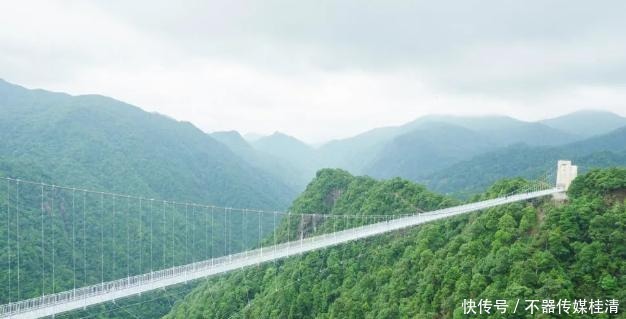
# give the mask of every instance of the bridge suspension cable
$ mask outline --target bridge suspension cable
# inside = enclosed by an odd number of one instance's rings
[[[4,177],[0,177],[6,181],[6,242],[8,278],[4,284],[8,289],[0,294],[0,316],[36,314],[61,312],[154,289],[189,280],[295,255],[302,256],[305,252],[393,230],[446,216],[452,216],[457,212],[442,209],[429,213],[418,210],[410,203],[403,203],[405,214],[356,213],[348,214],[295,214],[290,212],[216,206],[97,191]],[[484,204],[494,205],[547,195],[559,191],[543,183],[534,183],[517,190],[530,198],[509,194],[500,201],[489,200],[469,205],[475,210],[485,208]],[[41,269],[41,274],[31,273],[23,277],[23,260],[29,260],[28,269]],[[459,212],[469,209],[459,205]],[[77,223],[77,214],[81,214],[82,220]]]

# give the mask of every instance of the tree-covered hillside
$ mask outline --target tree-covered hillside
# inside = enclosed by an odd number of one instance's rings
[[[207,211],[186,202],[246,208],[284,209],[295,193],[278,179],[240,159],[226,147],[189,123],[179,122],[165,116],[145,112],[134,106],[102,96],[76,96],[39,90],[29,90],[0,80],[0,176],[46,183],[46,186],[2,179],[0,243],[0,302],[4,303],[69,289],[124,277],[207,258],[224,254],[221,235],[226,227],[223,222],[214,222],[209,229],[205,219]],[[238,220],[229,224],[238,249],[251,246],[258,237],[241,235]],[[163,314],[170,306],[166,299],[156,303],[145,303],[142,316],[153,317]],[[78,192],[52,185],[78,187]],[[79,189],[88,189],[107,193],[84,193]],[[208,231],[219,234],[209,240],[205,235]],[[109,193],[125,194],[144,197],[113,196]],[[104,315],[127,317],[125,312]],[[167,204],[159,200],[176,201],[180,204]],[[108,305],[87,309],[96,312]]]
[[[132,194],[189,200],[241,207],[254,207],[274,209],[286,206],[294,194],[291,189],[275,178],[243,161],[223,145],[187,122],[179,122],[165,116],[146,112],[136,107],[107,97],[94,95],[74,96],[40,90],[29,90],[0,80],[0,152],[0,156],[40,168],[48,177],[29,174],[23,178],[52,181],[57,184],[74,185]]]
[[[512,310],[515,300],[538,299],[617,299],[622,306],[626,300],[626,206],[624,202],[626,171],[622,169],[594,170],[575,180],[568,203],[553,203],[549,198],[511,204],[424,225],[407,230],[314,252],[209,280],[176,305],[167,318],[465,318],[461,304],[464,299],[507,299]],[[312,209],[330,214],[342,214],[348,211],[367,213],[375,212],[396,213],[413,211],[416,206],[429,209],[453,204],[450,199],[430,193],[422,187],[403,180],[375,181],[368,178],[351,176],[345,172],[326,170],[321,172],[302,195],[293,204],[294,211],[301,212]],[[497,182],[484,196],[524,185],[523,179]],[[535,318],[527,312],[520,311],[516,314],[491,314],[490,318]],[[606,314],[578,316],[582,318],[607,318]]]
[[[540,146],[531,146],[524,144],[518,144],[477,155],[470,159],[459,162],[430,174],[423,175],[413,179],[426,185],[435,191],[448,194],[452,194],[458,197],[468,197],[483,191],[493,183],[500,179],[520,176],[531,179],[535,179],[542,175],[555,169],[555,163],[560,159],[570,159],[581,167],[581,173],[588,169],[616,166],[626,167],[626,128],[620,128],[609,133],[558,147]]]
[[[303,172],[306,177],[312,177],[315,171],[322,168],[341,168],[356,174],[366,174],[372,176],[386,178],[399,176],[413,180],[439,169],[493,149],[517,143],[525,143],[529,145],[562,145],[582,138],[579,134],[565,132],[538,122],[527,122],[504,116],[490,116],[474,117],[443,115],[431,115],[422,117],[402,125],[376,128],[351,137],[329,141],[317,148],[313,148],[294,138],[278,132],[251,142],[256,149],[288,162],[292,166]],[[234,150],[241,150],[241,142],[227,144]],[[594,124],[588,126],[593,128]]]
[[[310,171],[292,164],[291,159],[274,156],[264,151],[257,150],[236,131],[221,131],[219,132],[214,132],[210,134],[214,139],[227,146],[230,150],[252,166],[256,167],[272,175],[296,191],[302,191],[311,178]]]
[[[442,169],[458,162],[493,149],[497,144],[487,136],[466,128],[454,125],[442,123],[426,123],[408,133],[399,136],[386,144],[372,163],[365,168],[364,172],[371,176],[379,178],[390,178],[399,176],[411,180],[415,180],[422,176],[432,173],[437,170]]]
[[[618,128],[626,126],[626,118],[610,112],[595,110],[584,110],[582,111],[574,112],[557,117],[540,121],[542,123],[550,127],[575,135],[588,137],[605,134]]]

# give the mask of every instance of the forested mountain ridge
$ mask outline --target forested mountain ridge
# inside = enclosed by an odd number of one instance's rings
[[[524,144],[518,144],[493,150],[456,163],[433,173],[419,176],[415,180],[438,192],[454,194],[456,196],[467,197],[480,192],[499,179],[509,177],[519,176],[527,178],[536,178],[554,169],[554,164],[557,160],[565,158],[572,160],[580,166],[582,172],[589,169],[615,166],[626,167],[626,126],[605,134],[561,146],[531,146]]]
[[[255,148],[236,131],[222,131],[220,132],[214,132],[210,134],[216,140],[230,148],[230,150],[252,166],[256,167],[272,175],[296,191],[302,191],[310,179],[308,178],[309,172],[302,168],[295,166],[287,159],[277,157],[263,151]]]
[[[286,167],[287,169],[291,169],[294,174],[290,179],[290,183],[292,183],[298,191],[302,190],[315,174],[316,170],[320,169],[323,165],[315,149],[307,144],[293,137],[280,132],[276,132],[268,136],[262,137],[249,144],[263,157],[268,155],[281,165]]]
[[[428,182],[435,190],[457,194],[463,194],[479,192],[495,180],[491,179],[476,188],[468,187],[454,188],[462,184],[463,180],[444,181],[445,186],[441,187],[438,181],[433,182],[431,176],[452,169],[457,169],[460,163],[471,160],[473,156],[488,155],[492,152],[500,153],[503,148],[513,147],[523,144],[533,147],[549,149],[570,145],[582,147],[579,153],[616,151],[604,142],[612,128],[618,128],[625,119],[613,113],[585,111],[573,113],[545,121],[531,122],[523,121],[505,116],[476,116],[427,115],[401,125],[376,128],[348,138],[334,140],[317,147],[312,147],[290,136],[280,133],[264,137],[251,143],[258,151],[268,153],[274,157],[286,162],[308,180],[313,177],[316,170],[323,168],[341,168],[358,175],[367,175],[379,178],[400,177],[423,183]],[[581,117],[590,119],[584,125],[580,125]],[[517,176],[510,175],[499,175],[499,178]],[[241,147],[233,145],[233,151]]]
[[[166,206],[161,200],[245,208],[284,209],[295,195],[292,189],[270,174],[245,162],[225,146],[189,123],[176,121],[163,115],[148,113],[134,106],[107,97],[95,95],[74,96],[42,90],[31,90],[0,80],[0,176],[45,183],[46,187],[22,182],[3,181],[1,219],[10,223],[1,230],[0,259],[2,263],[0,298],[3,303],[31,297],[71,289],[75,277],[78,287],[149,271],[208,257],[207,248],[216,256],[223,254],[220,237],[207,244],[205,233],[192,232],[189,225],[206,225],[203,215],[194,211],[195,207],[184,204]],[[160,296],[164,298],[152,303],[142,303],[142,316],[151,317],[159,316],[169,309],[170,298],[157,292],[142,296],[145,301]],[[144,201],[100,194],[78,192],[80,200],[74,200],[75,192],[50,184],[143,197]],[[251,245],[240,232],[239,223],[232,223],[236,249]],[[155,203],[168,221],[153,221]],[[90,316],[111,305],[106,304],[86,309]],[[225,228],[224,223],[215,223],[209,230],[221,234]],[[72,258],[72,243],[77,241],[82,253]],[[119,311],[104,314],[110,317],[128,317],[127,312]],[[22,274],[20,290],[15,275],[19,265]],[[75,226],[85,231],[78,238],[73,232]],[[188,249],[187,240],[203,244]],[[71,207],[78,207],[85,215],[79,215]],[[157,251],[162,258],[153,258],[152,250]],[[74,265],[81,266],[73,277]],[[18,241],[21,252],[19,260],[17,253]],[[52,269],[56,270],[56,278],[51,278]],[[131,298],[121,303],[137,302]]]
[[[557,117],[540,121],[542,123],[553,128],[579,136],[589,137],[608,133],[618,128],[626,126],[626,118],[610,112],[589,110],[584,110],[582,111],[574,112]]]
[[[420,177],[458,162],[493,149],[499,144],[483,134],[463,127],[444,123],[429,123],[397,137],[387,143],[372,162],[363,169],[368,175],[378,178],[389,178],[399,176],[411,180],[415,180]]]
[[[507,299],[513,308],[515,299],[566,299],[587,298],[616,299],[622,304],[626,298],[626,208],[623,195],[626,190],[626,169],[594,170],[574,180],[568,203],[555,205],[549,198],[507,205],[431,223],[407,230],[309,253],[302,256],[209,280],[176,305],[167,318],[211,318],[234,317],[267,318],[465,318],[461,305],[464,298]],[[366,213],[373,210],[391,213],[414,210],[408,203],[430,209],[454,202],[442,196],[431,194],[421,187],[403,180],[376,181],[361,177],[353,177],[344,172],[327,170],[320,173],[307,189],[294,203],[294,208],[313,209],[331,214],[340,214],[348,210]],[[524,179],[501,180],[487,191],[483,197],[491,197],[525,185]],[[328,202],[329,194],[342,193],[335,202]],[[530,313],[520,312],[515,318],[534,318]],[[510,318],[510,314],[490,314],[496,318]]]
[[[294,194],[291,189],[275,178],[240,159],[226,147],[189,123],[176,121],[163,115],[145,112],[136,107],[107,97],[94,95],[75,96],[41,90],[30,90],[0,80],[0,138],[4,141],[0,146],[0,156],[16,160],[37,163],[55,183],[73,185],[146,195],[157,194],[164,198],[175,198],[242,207],[259,207],[275,209],[285,207]],[[39,181],[39,176],[26,176]]]
[[[500,116],[496,115],[486,116],[475,116],[429,115],[417,119],[404,125],[404,127],[414,128],[422,126],[429,123],[444,123],[461,127],[483,134],[495,143],[502,146],[518,143],[523,143],[531,145],[561,145],[583,138],[575,133],[570,133],[562,131],[539,122],[529,122],[520,120],[507,116]]]

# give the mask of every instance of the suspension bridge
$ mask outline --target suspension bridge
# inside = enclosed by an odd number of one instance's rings
[[[4,266],[8,273],[1,296],[0,318],[37,318],[55,315],[167,287],[309,252],[434,221],[510,203],[563,194],[572,178],[566,177],[566,184],[551,182],[548,175],[541,180],[530,183],[524,188],[497,198],[424,212],[420,210],[404,215],[295,214],[287,212],[239,209],[170,201],[67,187],[4,177],[0,178],[6,182],[6,192],[3,197],[6,218]],[[563,181],[563,176],[557,176],[556,181]],[[37,269],[38,275],[31,274]]]

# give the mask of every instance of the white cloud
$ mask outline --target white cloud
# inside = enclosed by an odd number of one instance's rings
[[[0,77],[19,84],[73,93],[100,93],[183,120],[188,120],[207,131],[231,129],[267,133],[279,130],[312,141],[352,135],[372,127],[399,124],[428,113],[485,114],[501,113],[531,120],[585,108],[604,108],[626,115],[625,96],[626,42],[622,31],[626,24],[621,2],[599,5],[567,1],[546,6],[543,2],[467,4],[452,7],[430,2],[371,2],[367,7],[359,2],[293,2],[288,5],[253,1],[191,1],[178,5],[163,1],[118,1],[86,2],[68,1],[40,1],[0,2]]]

